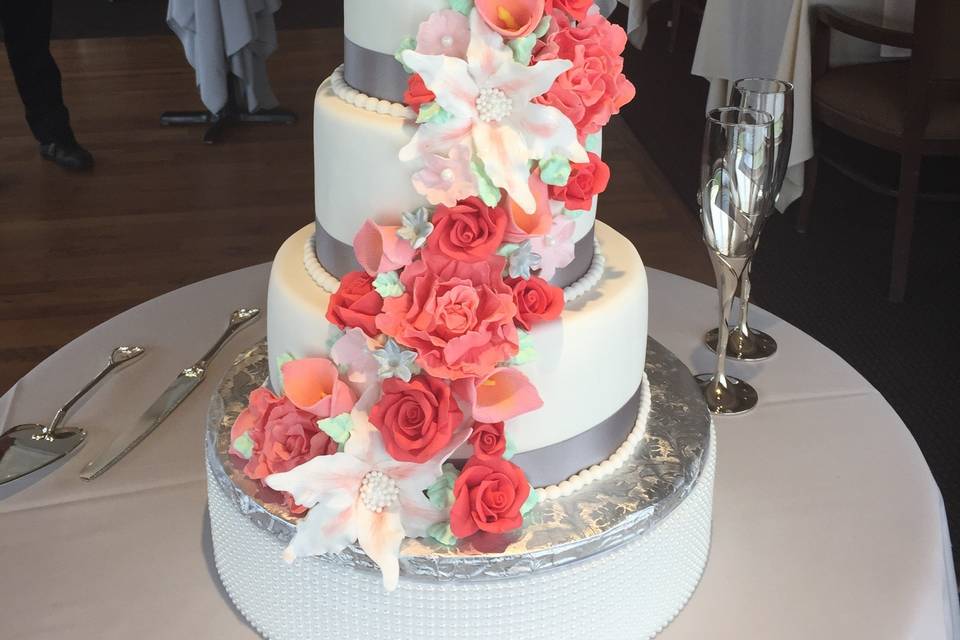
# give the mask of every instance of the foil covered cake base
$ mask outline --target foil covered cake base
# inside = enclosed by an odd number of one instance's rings
[[[280,557],[297,521],[240,475],[225,451],[224,436],[252,390],[266,379],[266,350],[263,344],[241,355],[225,377],[211,403],[207,436],[208,497],[216,564],[225,589],[245,618],[264,636],[281,640],[307,638],[345,639],[562,638],[645,638],[653,636],[677,614],[695,590],[708,556],[716,449],[714,432],[701,397],[684,365],[652,339],[648,349],[646,375],[653,397],[646,435],[627,463],[603,479],[562,498],[543,500],[521,530],[507,535],[467,539],[451,548],[426,540],[407,540],[402,550],[400,587],[387,594],[372,562],[354,546],[337,555],[300,559],[288,565]]]

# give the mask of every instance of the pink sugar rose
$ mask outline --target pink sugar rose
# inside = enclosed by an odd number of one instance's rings
[[[440,252],[426,252],[422,259],[405,268],[400,278],[406,290],[403,295],[386,299],[382,313],[377,318],[377,327],[399,343],[418,352],[418,364],[432,376],[451,380],[484,376],[493,371],[498,363],[508,360],[518,353],[519,341],[514,319],[517,312],[511,289],[503,280],[504,258],[497,255],[473,263],[455,260]]]
[[[635,97],[635,89],[623,73],[623,60],[621,56],[627,42],[627,36],[622,28],[611,23],[599,13],[590,14],[574,25],[563,11],[555,9],[549,30],[543,39],[536,45],[531,63],[555,59],[571,60],[573,67],[559,76],[549,91],[535,100],[541,104],[554,106],[570,118],[576,127],[581,139],[600,130],[619,109]]]
[[[466,16],[449,8],[432,13],[419,27],[416,40],[416,51],[428,55],[442,55],[450,57],[465,58],[470,39],[469,23]]]
[[[283,398],[276,396],[268,388],[259,387],[250,393],[247,406],[237,417],[231,429],[230,442],[231,440],[230,454],[246,458],[246,456],[236,449],[233,444],[239,438],[246,434],[251,438],[255,445],[263,443],[263,429],[266,418],[275,406],[283,402]]]
[[[239,415],[231,430],[231,443],[246,434],[252,444],[249,458],[243,468],[244,475],[259,482],[271,474],[288,471],[320,455],[330,455],[337,452],[338,444],[316,426],[316,415],[298,408],[287,397],[278,397],[265,388],[257,388],[250,395],[247,408]],[[302,512],[303,508],[296,504],[288,494],[283,494],[285,504],[296,513]],[[236,456],[245,458],[244,454],[231,446],[230,453]]]

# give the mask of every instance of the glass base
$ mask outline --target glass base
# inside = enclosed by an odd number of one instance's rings
[[[727,387],[721,387],[715,383],[715,374],[699,374],[694,377],[703,392],[709,410],[716,415],[736,415],[744,413],[756,407],[758,400],[757,391],[749,384],[739,379],[730,376],[726,376]]]
[[[774,338],[763,332],[750,328],[747,337],[740,332],[739,327],[731,328],[726,352],[728,357],[747,362],[761,361],[769,358],[777,352],[778,346]],[[704,343],[712,351],[716,353],[719,329],[712,329],[704,335]]]

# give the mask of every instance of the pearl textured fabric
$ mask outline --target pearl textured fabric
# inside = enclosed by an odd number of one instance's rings
[[[748,77],[769,77],[793,82],[795,89],[794,131],[788,172],[776,207],[782,211],[803,194],[803,163],[813,156],[811,41],[810,11],[814,5],[827,5],[871,23],[910,31],[915,0],[799,0],[772,2],[768,0],[712,0],[707,3],[691,72],[711,82],[706,110],[725,104],[735,80]],[[902,56],[905,52],[856,39],[839,33],[833,33],[831,43],[831,66],[878,61],[882,56]]]
[[[957,640],[957,586],[941,495],[914,440],[884,398],[840,357],[786,322],[757,307],[751,316],[757,327],[776,336],[781,352],[762,366],[731,362],[731,373],[757,386],[761,406],[743,417],[714,419],[722,450],[715,480],[710,556],[701,581],[689,603],[656,640],[830,639],[911,640]],[[263,339],[266,321],[243,331],[212,364],[207,380],[150,436],[104,476],[87,484],[77,480],[82,466],[143,412],[184,365],[195,361],[220,334],[230,312],[241,305],[265,307],[270,264],[262,264],[187,286],[120,314],[61,348],[0,397],[0,429],[51,417],[61,403],[99,369],[112,348],[123,343],[144,344],[148,353],[127,369],[107,379],[68,419],[68,424],[88,428],[88,442],[77,455],[38,474],[0,488],[0,597],[6,608],[0,632],[4,639],[55,640],[167,640],[174,637],[254,640],[259,636],[229,602],[214,566],[206,508],[207,496],[202,433],[211,394],[235,355]],[[702,333],[716,317],[715,289],[650,268],[650,334],[696,372],[711,370],[715,357],[701,345]],[[613,636],[588,635],[599,640],[633,637],[621,629]],[[288,604],[295,616],[303,612],[303,601]]]
[[[252,524],[227,498],[208,470],[208,495],[216,566],[225,589],[243,616],[265,637],[274,640],[392,640],[403,639],[554,640],[558,638],[651,638],[681,611],[698,584],[709,553],[711,509],[716,461],[716,440],[711,430],[710,456],[693,491],[664,521],[634,541],[571,565],[518,578],[469,582],[432,582],[402,579],[395,593],[385,592],[379,574],[346,567],[321,557],[305,558],[288,565],[280,558],[284,546],[277,538]]]

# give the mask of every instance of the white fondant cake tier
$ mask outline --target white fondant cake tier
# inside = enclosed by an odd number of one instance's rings
[[[519,454],[557,444],[582,434],[614,414],[636,395],[643,376],[647,333],[647,286],[644,266],[636,250],[628,240],[608,226],[599,223],[596,236],[606,263],[606,272],[594,288],[568,305],[559,319],[535,326],[530,335],[537,355],[534,360],[519,367],[536,387],[543,400],[542,408],[509,421],[507,430]],[[313,280],[304,265],[304,247],[313,231],[311,224],[287,239],[276,256],[271,274],[268,293],[268,339],[272,380],[278,380],[277,357],[288,353],[296,358],[326,355],[331,326],[325,317],[330,294]]]
[[[446,640],[454,638],[491,640],[581,638],[652,638],[677,616],[695,590],[709,555],[716,447],[712,431],[709,452],[700,476],[689,495],[662,521],[623,545],[578,562],[509,579],[471,581],[432,581],[402,578],[395,592],[384,592],[379,574],[339,563],[336,559],[309,556],[289,565],[280,558],[285,544],[275,535],[258,527],[230,500],[207,466],[209,511],[215,562],[221,581],[239,611],[261,635],[274,640]]]
[[[380,224],[399,224],[401,213],[427,205],[425,198],[416,192],[412,184],[412,176],[419,168],[416,162],[404,163],[398,160],[399,151],[415,133],[415,125],[402,117],[385,113],[380,100],[369,98],[370,109],[357,106],[337,95],[336,84],[343,81],[338,71],[321,85],[316,94],[314,112],[314,147],[316,220],[333,239],[350,246],[359,227],[369,218]],[[586,236],[594,225],[596,198],[592,210],[577,216],[573,242]]]

